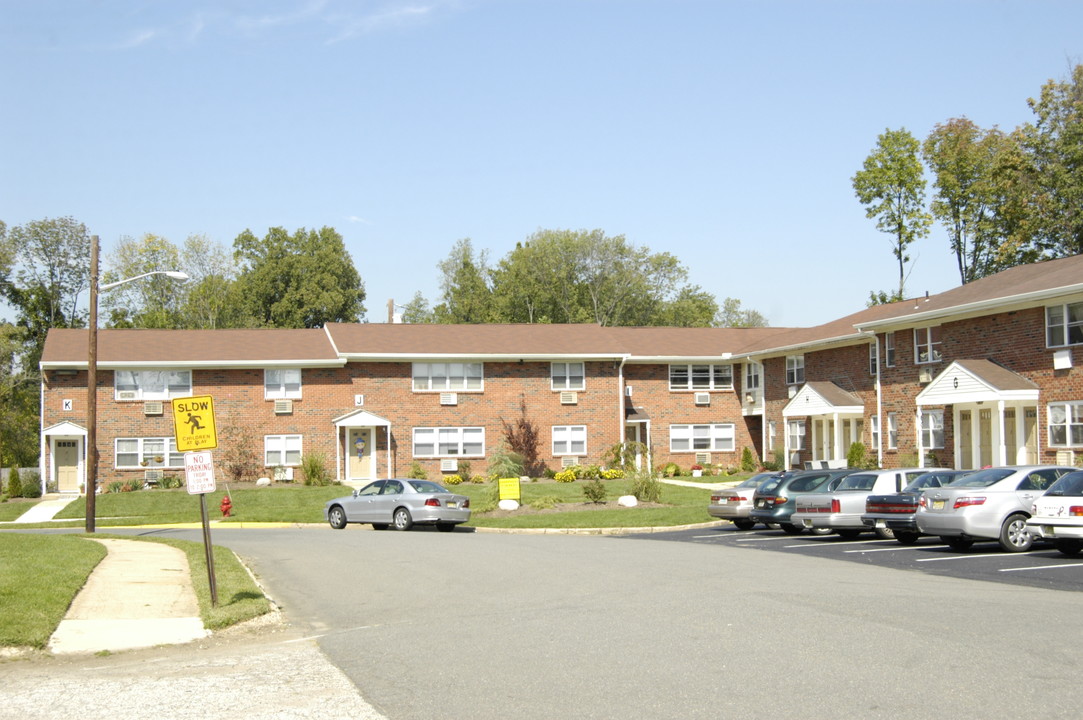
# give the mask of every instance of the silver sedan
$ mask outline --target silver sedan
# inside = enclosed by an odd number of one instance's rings
[[[325,517],[333,529],[343,529],[349,523],[371,523],[374,529],[383,530],[391,526],[398,530],[409,530],[414,524],[431,524],[441,531],[452,531],[455,525],[470,520],[470,500],[466,496],[455,494],[435,482],[416,479],[396,478],[374,481],[349,495],[328,501],[324,509]]]

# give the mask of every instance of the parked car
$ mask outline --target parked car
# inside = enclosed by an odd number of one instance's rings
[[[1032,508],[1032,517],[1027,520],[1027,530],[1035,537],[1051,541],[1057,550],[1068,556],[1076,556],[1083,548],[1083,470],[1064,474],[1047,490],[1045,494],[1036,500]]]
[[[1006,552],[1025,552],[1032,546],[1033,538],[1026,526],[1035,501],[1058,479],[1076,468],[1043,465],[1000,467],[979,470],[947,486],[923,491],[915,518],[918,531],[925,534],[937,535],[955,551],[967,550],[976,540],[996,540]]]
[[[764,472],[753,475],[742,482],[730,488],[718,490],[712,493],[707,511],[713,517],[730,520],[738,530],[747,530],[753,528],[757,523],[749,518],[749,514],[753,506],[753,496],[756,489],[765,482],[781,476],[779,472]]]
[[[795,506],[796,495],[820,491],[829,492],[835,488],[843,478],[856,471],[853,469],[823,469],[796,472],[782,478],[777,482],[766,482],[754,493],[754,505],[748,517],[755,522],[780,524],[783,530],[790,534],[798,534],[804,531],[803,527],[792,523],[791,519]]]
[[[861,517],[862,523],[870,530],[885,528],[892,531],[895,539],[906,546],[915,543],[920,536],[914,518],[922,491],[931,488],[942,487],[974,471],[968,470],[934,470],[923,473],[912,480],[901,492],[889,494],[871,494],[865,498],[865,512]]]
[[[414,524],[431,524],[441,531],[452,531],[455,525],[468,521],[471,515],[469,497],[453,493],[437,483],[425,480],[397,478],[375,481],[346,496],[327,501],[325,508],[325,517],[333,529],[343,529],[349,523],[371,523],[376,530],[383,530],[393,525],[397,530],[409,530]]]
[[[908,483],[927,471],[921,468],[892,469],[856,471],[846,476],[835,490],[828,493],[798,495],[795,500],[795,510],[791,518],[791,523],[812,530],[824,529],[828,532],[834,532],[844,537],[854,537],[868,530],[873,530],[880,538],[889,539],[894,537],[893,531],[886,527],[867,528],[862,520],[867,497],[871,494],[902,490]]]

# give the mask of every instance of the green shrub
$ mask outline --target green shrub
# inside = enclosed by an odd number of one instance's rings
[[[42,494],[39,474],[36,470],[32,470],[20,475],[20,479],[22,484],[22,497],[27,498],[39,498]]]
[[[445,485],[460,485],[463,481],[463,477],[457,474],[454,474],[443,477],[442,483]]]
[[[539,510],[547,509],[551,509],[555,507],[559,504],[559,498],[553,495],[545,495],[533,499],[527,503],[531,508]]]
[[[486,482],[486,478],[480,474],[476,474],[470,477],[470,482],[473,484],[482,484]]]
[[[7,487],[6,491],[9,497],[15,498],[22,497],[23,489],[18,469],[13,467],[9,473]]]
[[[460,459],[457,463],[458,473],[462,478],[471,478],[471,464],[469,460]]]
[[[659,502],[661,498],[662,485],[660,481],[650,473],[645,471],[633,474],[633,480],[631,489],[631,493],[641,502]]]
[[[649,454],[649,448],[643,443],[631,441],[616,444],[609,448],[603,457],[604,464],[614,465],[628,472],[635,470],[637,459],[645,457]]]
[[[522,455],[510,449],[506,441],[502,441],[493,452],[488,461],[489,475],[497,478],[506,477],[521,477],[524,473],[524,460]]]
[[[158,486],[163,489],[175,489],[183,487],[183,481],[178,475],[166,475],[159,481]]]
[[[333,478],[327,468],[326,457],[322,452],[310,452],[303,455],[301,459],[301,465],[304,476],[304,484],[307,486],[326,486],[332,484]]]
[[[576,477],[579,479],[597,479],[601,476],[602,470],[598,465],[592,465],[578,468]]]
[[[408,478],[415,479],[427,479],[427,473],[418,461],[414,461],[411,466],[411,468],[407,475]]]
[[[607,489],[602,481],[597,478],[593,478],[590,482],[583,484],[583,491],[585,496],[590,502],[597,503],[604,503],[607,495]]]
[[[742,451],[740,466],[741,471],[748,473],[754,472],[757,468],[757,464],[755,455],[751,448],[745,446]]]
[[[670,462],[664,465],[662,469],[662,474],[667,477],[675,477],[680,475],[681,471],[679,466],[676,463]]]
[[[106,492],[111,493],[119,493],[123,491],[125,485],[124,481],[118,481],[109,482],[106,486]]]
[[[145,482],[143,479],[135,478],[129,478],[123,482],[122,492],[133,492],[141,490],[144,488]]]

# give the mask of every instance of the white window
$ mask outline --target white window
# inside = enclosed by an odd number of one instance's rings
[[[884,361],[885,367],[895,367],[895,339],[894,332],[887,332],[884,337],[884,345],[885,349],[884,354]]]
[[[875,341],[869,344],[869,369],[870,375],[875,376],[877,373],[879,362],[879,348],[878,341]]]
[[[752,392],[759,389],[761,384],[761,364],[754,362],[749,362],[745,364],[745,376],[744,388],[746,392]]]
[[[551,366],[551,389],[555,391],[577,391],[585,389],[585,371],[584,362],[573,363],[553,362]]]
[[[1068,345],[1083,344],[1083,302],[1046,307],[1047,343],[1048,347],[1055,347]]]
[[[265,399],[296,399],[301,398],[301,371],[298,367],[288,369],[266,369],[264,382],[265,388]]]
[[[939,362],[942,357],[941,351],[940,326],[924,328],[918,328],[914,330],[915,353],[915,363],[920,364]]]
[[[928,410],[922,412],[921,419],[921,444],[923,449],[939,449],[944,447],[944,415],[942,410]]]
[[[1049,447],[1083,447],[1083,402],[1051,403],[1048,407]]]
[[[568,455],[575,456],[582,456],[586,454],[586,446],[587,435],[586,426],[581,425],[577,426],[553,426],[552,431],[552,452],[554,456]]]
[[[802,419],[798,420],[791,420],[787,422],[787,427],[789,442],[789,449],[792,451],[803,450],[805,445],[806,429],[805,424],[805,420]]]
[[[183,454],[177,451],[175,438],[157,438],[116,438],[115,443],[115,467],[119,469],[126,468],[184,468]]]
[[[732,364],[714,364],[692,365],[677,364],[669,366],[669,389],[673,391],[692,390],[696,391],[715,390],[733,390]]]
[[[413,390],[418,391],[456,391],[483,390],[483,363],[413,363]]]
[[[898,433],[897,424],[897,413],[891,412],[887,414],[888,449],[897,449],[898,445],[897,444]]]
[[[114,374],[115,400],[166,400],[177,397],[184,397],[192,395],[191,372],[187,370],[115,370]]]
[[[795,356],[786,356],[786,381],[787,385],[791,385],[800,384],[805,382],[805,367],[803,354]]]
[[[873,449],[878,451],[880,449],[881,435],[878,415],[872,415],[870,419],[870,445]]]
[[[775,449],[776,435],[776,421],[768,421],[767,438],[768,451],[772,453]]]
[[[301,461],[302,447],[302,437],[299,433],[294,435],[265,435],[265,467],[290,466],[299,466]]]
[[[735,424],[713,424],[709,425],[670,425],[670,452],[719,451],[733,451],[735,447]]]
[[[440,427],[438,428],[413,428],[413,456],[418,457],[484,457],[485,432],[483,427]]]

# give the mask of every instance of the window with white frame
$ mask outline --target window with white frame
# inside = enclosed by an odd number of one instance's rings
[[[889,332],[884,334],[884,363],[885,367],[895,367],[895,332]]]
[[[735,447],[735,425],[731,423],[721,424],[689,425],[670,425],[670,452],[718,451],[722,452],[733,451]]]
[[[879,416],[874,414],[870,418],[870,445],[873,449],[878,451],[880,448],[881,437],[879,421]]]
[[[728,364],[671,364],[669,368],[669,387],[670,391],[694,390],[698,391],[715,390],[732,390],[733,384],[732,365]]]
[[[1054,347],[1079,344],[1083,344],[1083,302],[1079,302],[1046,307],[1047,346]]]
[[[879,347],[878,340],[877,340],[869,344],[869,369],[870,375],[875,376],[877,373],[879,362]]]
[[[787,385],[791,385],[800,384],[805,382],[805,365],[803,355],[786,356],[786,381]]]
[[[152,468],[184,468],[183,454],[177,451],[175,438],[151,437],[149,438],[115,438],[115,468],[120,469],[136,469],[141,467]]]
[[[418,362],[413,364],[412,374],[413,378],[413,391],[474,391],[483,389],[483,363],[426,363]]]
[[[484,457],[485,432],[483,427],[425,427],[413,429],[413,457]]]
[[[1052,403],[1048,406],[1049,447],[1083,447],[1083,400],[1074,402]]]
[[[940,326],[914,329],[915,355],[915,363],[924,364],[938,362],[942,359],[941,349]]]
[[[888,449],[897,449],[898,445],[898,436],[897,413],[893,412],[887,413],[887,423],[888,445]]]
[[[555,391],[579,391],[585,389],[585,364],[581,362],[574,363],[554,362],[551,366],[551,389]]]
[[[805,446],[806,428],[804,419],[788,420],[787,427],[789,446],[790,451],[803,450]]]
[[[265,369],[265,378],[264,382],[265,390],[265,399],[301,399],[301,368],[284,368],[282,369]]]
[[[927,410],[922,412],[921,417],[921,443],[923,449],[939,449],[944,447],[944,415],[943,410]]]
[[[586,454],[587,440],[587,429],[583,424],[576,426],[553,426],[552,431],[552,452],[554,456],[568,455],[573,456],[581,456]]]
[[[302,436],[298,434],[290,434],[286,435],[265,435],[265,467],[290,466],[300,466],[302,451]]]
[[[166,400],[178,397],[186,397],[192,394],[191,374],[190,370],[115,370],[114,374],[115,400]]]
[[[762,366],[758,363],[749,361],[745,365],[745,375],[744,388],[746,392],[753,392],[759,389],[761,385]]]
[[[767,438],[768,451],[772,453],[775,449],[776,435],[777,424],[776,426],[776,421],[768,421]]]

